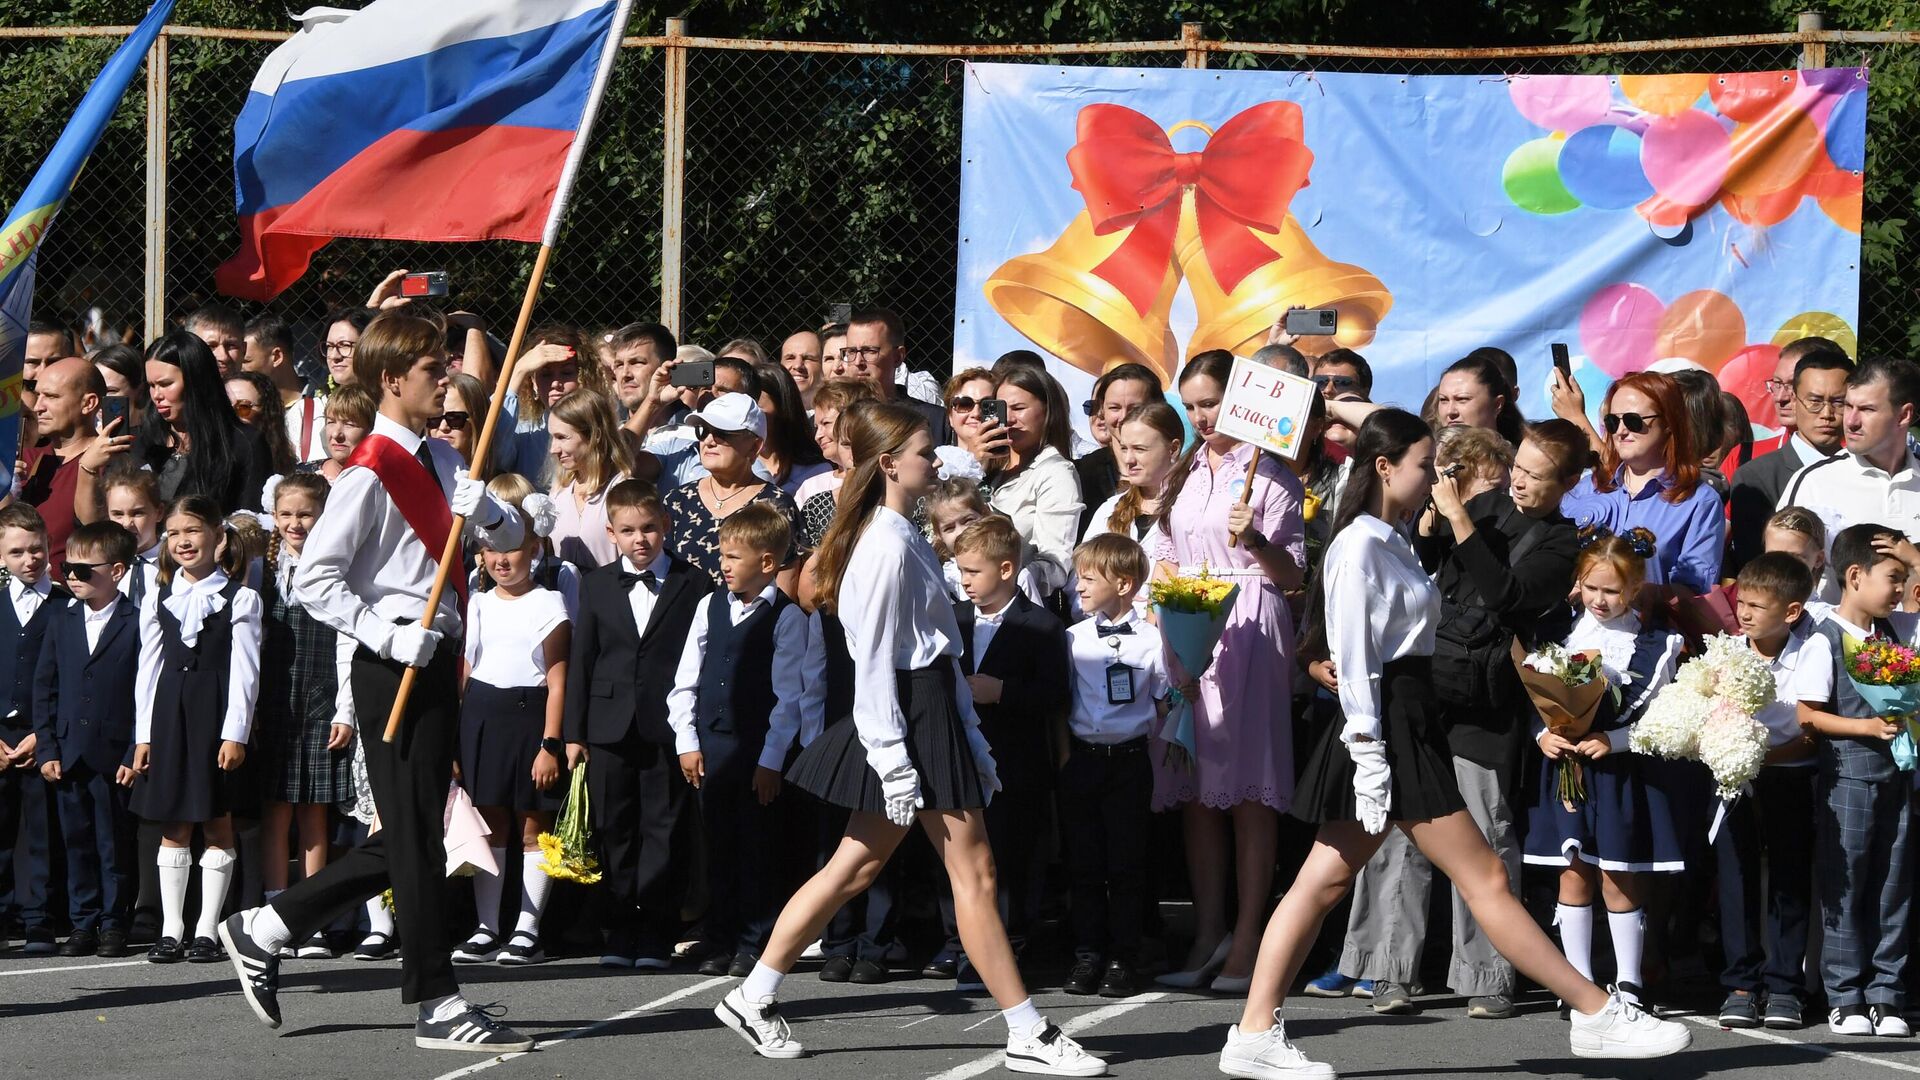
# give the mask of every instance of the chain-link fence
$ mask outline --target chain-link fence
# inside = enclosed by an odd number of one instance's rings
[[[965,60],[1485,76],[1557,72],[1665,73],[1872,65],[1862,284],[1862,345],[1868,352],[1920,349],[1920,273],[1898,257],[1920,186],[1920,34],[1827,32],[1584,47],[1471,51],[1355,49],[1206,41],[1190,26],[1179,40],[1114,44],[943,48],[730,41],[680,35],[627,39],[536,315],[597,329],[654,317],[680,327],[683,339],[715,346],[733,337],[755,337],[774,349],[789,331],[818,325],[835,302],[884,303],[904,315],[915,366],[940,367],[951,350],[957,246],[961,99]],[[145,93],[133,88],[42,249],[38,301],[44,314],[81,321],[90,313],[108,336],[146,337],[151,319],[174,319],[212,295],[213,268],[237,248],[231,165],[232,121],[277,33],[170,28],[149,62],[168,109],[150,118]],[[502,323],[513,317],[533,256],[531,245],[497,242],[455,245],[339,240],[321,251],[309,272],[272,306],[316,340],[326,310],[358,301],[389,268],[447,269],[459,304]],[[41,106],[0,117],[0,199],[15,196],[118,37],[110,30],[0,30],[0,82],[37,85]],[[675,135],[684,149],[678,178],[667,170],[664,148]],[[678,181],[677,213],[663,207],[663,192]]]

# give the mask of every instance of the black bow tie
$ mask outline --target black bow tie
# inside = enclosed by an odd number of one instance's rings
[[[1112,635],[1129,635],[1133,632],[1131,624],[1122,624],[1108,625],[1096,623],[1096,636],[1104,637]]]
[[[633,573],[622,570],[618,575],[623,589],[630,590],[637,583],[644,583],[650,588],[655,585],[658,579],[650,569],[639,573]]]

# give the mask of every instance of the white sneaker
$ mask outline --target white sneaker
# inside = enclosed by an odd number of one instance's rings
[[[1874,1023],[1862,1006],[1838,1007],[1830,1011],[1828,1024],[1830,1032],[1838,1035],[1861,1036],[1871,1036],[1875,1034]]]
[[[1104,1061],[1090,1054],[1056,1025],[1049,1023],[1039,1033],[1027,1036],[1015,1036],[1010,1033],[1005,1053],[1005,1064],[1009,1071],[1034,1074],[1076,1077],[1093,1077],[1105,1075],[1107,1070]]]
[[[1869,1007],[1869,1017],[1873,1026],[1873,1034],[1885,1038],[1910,1038],[1913,1033],[1911,1027],[1897,1011],[1883,1005],[1874,1005]]]
[[[1228,1076],[1264,1080],[1336,1080],[1337,1073],[1331,1065],[1311,1060],[1286,1037],[1284,1023],[1276,1009],[1272,1028],[1256,1033],[1242,1033],[1237,1025],[1230,1028],[1227,1042],[1220,1053],[1219,1070]]]
[[[804,1056],[803,1046],[793,1039],[787,1022],[779,1015],[777,1003],[771,998],[760,1001],[749,1001],[737,984],[713,1010],[716,1017],[728,1027],[738,1032],[759,1055],[772,1059],[792,1059]]]
[[[799,958],[802,961],[810,961],[821,960],[825,958],[824,944],[823,940],[817,940],[805,948]]]
[[[1570,1038],[1572,1053],[1577,1057],[1596,1058],[1639,1059],[1661,1057],[1676,1053],[1690,1046],[1691,1032],[1685,1024],[1656,1018],[1614,991],[1605,1009],[1591,1015],[1572,1010]]]

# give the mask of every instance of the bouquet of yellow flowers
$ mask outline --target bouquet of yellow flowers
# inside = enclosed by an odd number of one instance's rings
[[[542,833],[537,839],[544,857],[540,868],[551,878],[583,884],[595,884],[603,877],[591,847],[591,836],[588,821],[589,799],[586,784],[586,767],[572,769],[568,799],[555,825],[555,833]]]
[[[1150,583],[1150,597],[1165,643],[1191,678],[1198,679],[1209,666],[1240,588],[1235,583],[1211,576],[1204,568],[1198,575],[1169,577]],[[1190,762],[1196,750],[1192,705],[1176,689],[1172,695],[1173,707],[1162,733],[1163,740],[1182,751]]]
[[[1203,569],[1200,574],[1192,576],[1176,576],[1153,581],[1150,586],[1150,599],[1155,608],[1163,613],[1169,611],[1186,614],[1217,616],[1230,607],[1239,587],[1232,582],[1214,577]],[[1214,642],[1207,645],[1208,653],[1217,641],[1217,634]]]

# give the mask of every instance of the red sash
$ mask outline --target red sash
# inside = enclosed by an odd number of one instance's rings
[[[371,469],[392,498],[397,509],[436,562],[443,556],[452,523],[452,516],[448,500],[436,476],[428,472],[419,460],[388,437],[370,433],[362,439],[346,463],[349,467],[357,465]],[[460,597],[459,607],[465,609],[467,584],[457,564],[448,575]]]

